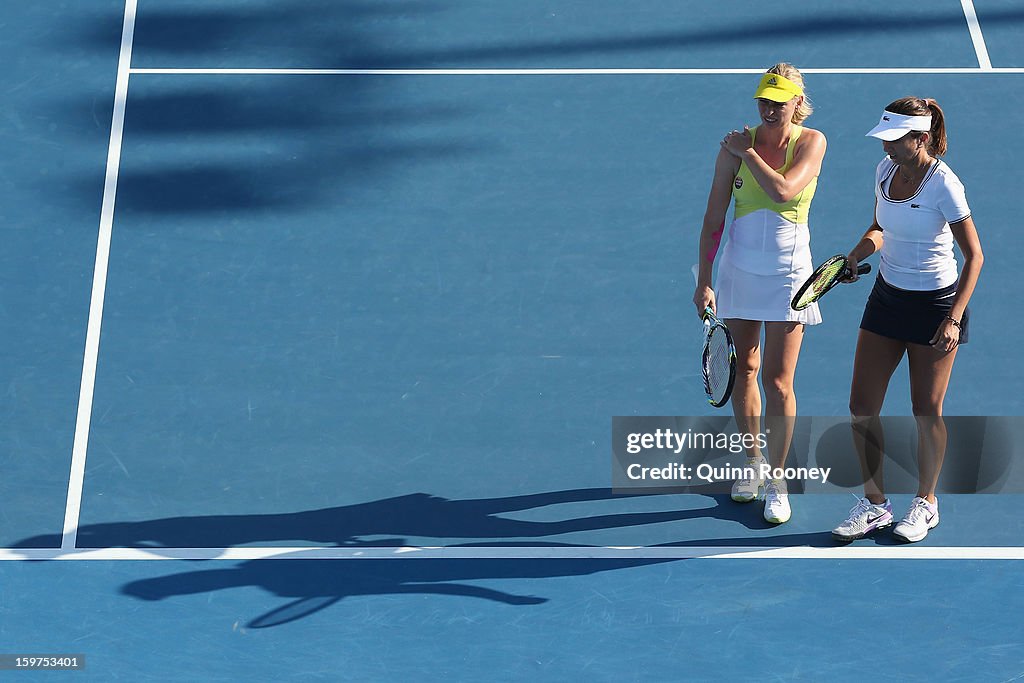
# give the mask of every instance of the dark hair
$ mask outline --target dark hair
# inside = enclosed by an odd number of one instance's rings
[[[947,140],[943,110],[934,99],[926,99],[914,97],[905,97],[888,104],[885,109],[890,112],[909,116],[932,116],[931,130],[927,131],[930,135],[928,150],[934,156],[943,156],[947,150]],[[910,134],[917,135],[917,131]]]

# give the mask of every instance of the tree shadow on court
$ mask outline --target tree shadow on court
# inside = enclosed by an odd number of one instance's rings
[[[265,78],[259,79],[229,76],[187,81],[160,79],[140,80],[129,96],[117,190],[118,209],[121,219],[157,216],[197,217],[205,215],[235,217],[272,210],[302,212],[319,209],[340,210],[372,192],[376,185],[403,187],[402,179],[417,165],[450,164],[484,151],[488,145],[478,139],[470,142],[460,121],[471,114],[468,104],[452,102],[442,94],[415,92],[389,96],[384,85],[356,79]],[[81,187],[82,194],[96,191],[92,183]]]
[[[716,23],[696,24],[688,19],[680,28],[643,33],[635,32],[575,37],[562,37],[545,41],[531,40],[419,50],[382,50],[361,55],[356,63],[383,68],[505,67],[529,65],[535,67],[567,67],[566,59],[581,58],[588,60],[603,57],[631,55],[674,54],[683,59],[702,47],[733,46],[744,51],[757,51],[761,45],[769,55],[778,51],[778,35],[802,40],[833,44],[838,40],[862,40],[865,36],[896,38],[905,32],[909,20],[918,32],[948,29],[962,32],[966,27],[964,13],[957,7],[951,7],[948,12],[924,10],[912,19],[903,14],[897,15],[885,8],[818,7],[813,14],[773,19],[738,20],[731,15]],[[1024,23],[1024,10],[994,10],[984,12],[984,23],[1004,28],[1015,23]]]
[[[467,139],[459,124],[487,114],[475,112],[441,83],[429,96],[403,86],[409,81],[363,77],[201,76],[138,75],[129,95],[123,158],[118,183],[118,210],[123,218],[135,212],[180,217],[206,213],[305,208],[321,204],[336,208],[353,187],[396,182],[409,165],[451,162],[489,150],[491,142]],[[809,15],[780,18],[694,22],[688,13],[668,14],[665,29],[581,28],[569,18],[532,17],[541,33],[511,29],[513,15],[496,15],[446,2],[387,2],[308,0],[302,4],[259,3],[236,8],[199,5],[143,9],[136,20],[134,67],[393,69],[555,67],[609,58],[635,60],[658,54],[675,64],[706,46],[776,46],[778,35],[832,42],[867,35],[901,35],[910,19],[882,8],[828,8]],[[67,44],[109,51],[119,43],[120,21],[114,15],[68,31]],[[942,11],[922,11],[911,20],[916,30],[963,30],[964,15],[957,7]],[[1003,27],[1024,21],[1024,10],[991,10],[984,20]],[[95,178],[81,183],[75,200],[97,199]],[[448,25],[464,26],[464,30],[449,33]]]
[[[395,80],[334,77],[215,75],[135,75],[129,88],[117,185],[117,217],[145,221],[163,216],[181,219],[277,210],[295,212],[323,207],[333,211],[344,208],[358,189],[396,183],[414,166],[451,163],[487,148],[485,141],[467,139],[465,118],[473,113],[466,103],[437,90],[429,93],[398,87]],[[302,7],[278,3],[261,6],[144,8],[136,17],[132,67],[146,66],[155,58],[159,66],[236,66],[238,58],[246,68],[306,66],[313,55],[333,64],[336,55],[359,54],[372,49],[373,35],[366,29],[397,14],[412,17],[439,10],[431,3],[318,2]],[[63,29],[68,48],[115,52],[120,42],[121,16],[96,16],[94,20]],[[100,203],[95,179],[72,178],[56,201]],[[280,54],[292,36],[300,65]],[[67,99],[55,98],[51,106],[57,116],[69,111]],[[97,125],[109,126],[109,108],[97,114]],[[45,188],[52,196],[52,180],[48,180]]]
[[[812,47],[873,38],[899,38],[910,24],[921,38],[946,29],[965,39],[966,20],[962,9],[954,4],[942,9],[922,6],[912,11],[893,12],[888,6],[816,6],[813,11],[796,14],[757,16],[709,13],[696,21],[690,12],[663,11],[659,24],[648,22],[631,8],[594,6],[586,16],[570,10],[536,13],[526,7],[519,13],[448,2],[368,2],[364,0],[306,0],[285,5],[278,3],[248,6],[243,10],[213,6],[149,8],[140,13],[135,35],[142,59],[135,66],[181,66],[176,57],[191,59],[189,66],[362,69],[495,68],[545,68],[591,66],[594,58],[615,58],[619,67],[680,66],[706,47],[733,47],[746,53],[775,54],[780,34]],[[1024,21],[1024,9],[987,8],[980,14],[981,25],[1006,30]],[[97,44],[109,45],[120,25],[95,27],[85,36]],[[655,64],[631,62],[631,58],[659,57]],[[599,13],[607,18],[603,21],[592,16]]]

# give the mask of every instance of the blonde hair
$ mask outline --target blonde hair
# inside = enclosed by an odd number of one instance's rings
[[[792,123],[796,124],[800,124],[810,116],[813,112],[813,106],[810,99],[807,95],[803,77],[800,71],[795,67],[788,63],[783,62],[774,65],[768,69],[766,73],[772,73],[783,77],[799,85],[801,89],[805,91],[802,97],[802,102],[797,108],[792,118]]]

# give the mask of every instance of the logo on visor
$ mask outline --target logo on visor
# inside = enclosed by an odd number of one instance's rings
[[[777,85],[777,80],[775,77],[771,77],[767,82],[768,85],[772,85],[773,86]]]
[[[734,183],[734,187],[738,190],[742,188],[743,184],[743,180],[741,177],[737,176],[735,179]]]

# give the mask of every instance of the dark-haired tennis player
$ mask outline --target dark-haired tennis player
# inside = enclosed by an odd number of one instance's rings
[[[944,113],[935,100],[906,97],[888,104],[879,122],[867,135],[881,139],[886,156],[877,167],[875,181],[875,221],[849,255],[851,266],[877,251],[881,251],[879,272],[864,311],[855,357],[850,403],[853,436],[865,477],[865,495],[850,512],[849,518],[831,532],[839,541],[852,541],[893,523],[891,504],[885,495],[882,461],[885,447],[879,417],[890,378],[905,353],[908,357],[912,406],[918,429],[919,487],[908,512],[892,531],[897,538],[907,542],[921,541],[940,520],[935,491],[946,447],[946,433],[941,411],[958,346],[968,341],[968,303],[975,288],[983,262],[982,250],[961,181],[940,158],[948,149]],[[960,274],[953,251],[954,242],[965,258]]]
[[[763,371],[767,444],[772,468],[783,467],[790,445],[796,408],[793,381],[805,325],[822,321],[816,304],[798,312],[789,307],[794,293],[813,271],[809,241],[808,214],[826,148],[826,138],[821,132],[799,125],[813,112],[798,69],[782,62],[765,72],[755,92],[761,122],[756,128],[729,132],[721,142],[701,234],[698,279],[694,300],[699,316],[709,304],[731,329],[737,353],[736,380],[731,402],[740,433],[759,435],[762,406],[757,376]],[[764,518],[773,523],[784,523],[792,516],[785,479],[764,481],[757,477],[734,482],[732,499],[744,503],[756,499],[763,486],[765,496]],[[717,281],[712,289],[712,268],[722,235],[726,215],[731,199],[735,200],[734,218],[720,262]],[[750,471],[757,472],[765,456],[754,448],[747,453]],[[762,324],[764,328],[764,350],[762,359],[761,342]]]

